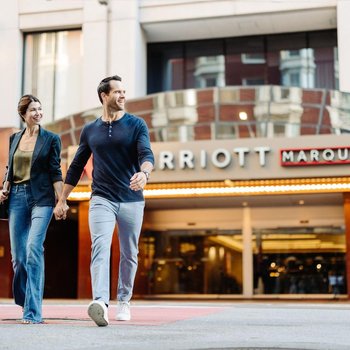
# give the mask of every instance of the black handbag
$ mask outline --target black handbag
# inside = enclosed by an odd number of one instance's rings
[[[8,220],[9,216],[8,210],[9,204],[9,199],[7,198],[6,200],[1,203],[0,204],[0,220]],[[4,182],[4,183],[8,181],[8,173],[7,171],[6,176]]]
[[[7,198],[4,202],[0,203],[0,220],[8,220],[9,215],[8,214],[8,204],[9,200]]]

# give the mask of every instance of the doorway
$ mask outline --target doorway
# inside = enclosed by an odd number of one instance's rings
[[[147,275],[147,294],[242,294],[242,250],[241,233],[232,231],[180,230],[171,231],[148,231],[143,233],[140,244],[142,271]]]

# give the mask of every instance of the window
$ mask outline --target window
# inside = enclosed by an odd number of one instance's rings
[[[291,73],[290,76],[290,85],[293,86],[299,86],[300,84],[300,78],[299,73]]]
[[[289,56],[294,57],[299,57],[300,53],[300,51],[298,50],[290,50],[289,52]]]
[[[337,89],[339,82],[337,51],[337,30],[325,30],[321,31],[240,37],[168,43],[157,43],[148,45],[148,94],[171,90],[210,87],[208,86],[263,85],[267,84],[274,85],[295,86],[303,88]]]
[[[215,87],[217,84],[217,79],[214,77],[208,77],[206,78],[205,79],[205,87]]]
[[[273,229],[256,229],[253,234],[254,256],[254,281],[256,294],[346,294],[347,290],[345,279],[346,270],[345,243],[345,234],[342,227],[333,226],[331,227],[293,227]]]
[[[193,74],[195,78],[195,87],[200,88],[220,86],[225,86],[224,75],[224,69],[225,71],[224,62],[224,58],[223,54],[218,56],[203,56],[196,58],[194,65],[194,70]]]
[[[81,72],[82,60],[82,53],[81,30],[72,30],[70,31],[59,31],[55,32],[27,34],[25,37],[24,80],[23,93],[31,93],[37,96],[42,103],[47,122],[59,119],[73,113],[80,111]]]
[[[266,61],[263,53],[245,53],[241,55],[242,57],[241,59],[243,64],[264,64]]]
[[[241,232],[237,231],[222,231],[212,232],[208,230],[189,231],[175,230],[165,231],[145,231],[140,240],[140,252],[145,255],[140,262],[140,269],[147,274],[148,294],[242,294],[242,251],[240,247],[242,239]]]
[[[265,84],[265,81],[263,77],[251,77],[249,78],[243,78],[242,81],[242,85],[246,86],[263,85]]]

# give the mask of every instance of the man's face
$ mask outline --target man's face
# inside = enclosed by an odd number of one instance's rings
[[[112,80],[109,82],[111,89],[108,95],[106,95],[106,100],[105,100],[108,107],[113,111],[122,111],[124,110],[125,100],[125,91],[123,87],[122,82],[114,80]]]

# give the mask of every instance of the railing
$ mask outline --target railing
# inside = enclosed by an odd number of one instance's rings
[[[196,140],[203,140],[266,137],[293,137],[303,135],[338,134],[350,132],[350,93],[319,89],[306,89],[291,87],[265,85],[252,87],[240,86],[217,87],[204,89],[193,89],[163,92],[128,101],[126,109],[130,112],[144,118],[148,125],[152,142],[162,142],[171,141],[182,142]],[[85,124],[101,115],[103,108],[98,108],[69,116],[46,127],[60,134],[65,155],[67,147],[78,143],[81,130]]]

